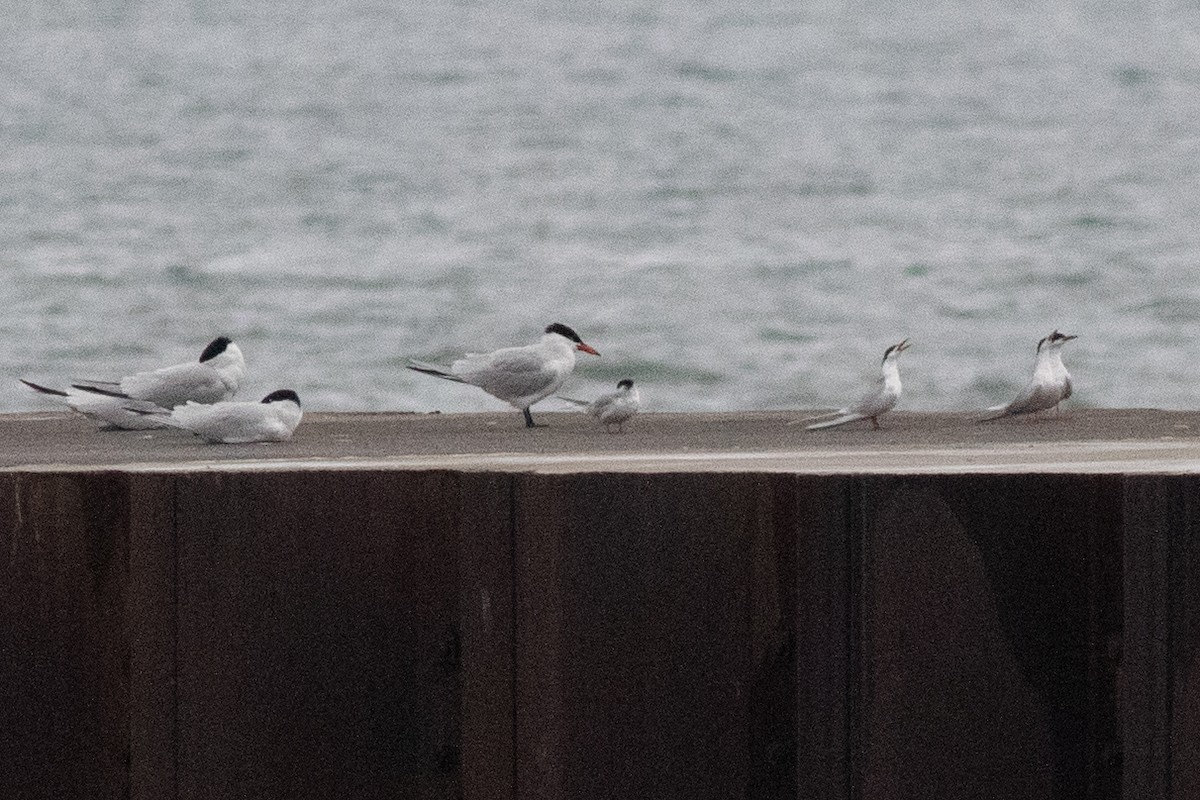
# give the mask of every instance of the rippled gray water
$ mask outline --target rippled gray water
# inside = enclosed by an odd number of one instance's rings
[[[916,344],[903,360],[907,409],[971,408],[1003,401],[1028,378],[1037,339],[1056,327],[1081,336],[1066,351],[1080,404],[1200,408],[1193,366],[1200,351],[1200,6],[1192,2],[987,2],[980,0],[839,3],[545,2],[35,2],[6,1],[0,31],[0,373],[0,410],[43,408],[14,378],[100,377],[192,357],[218,332],[238,339],[251,367],[246,397],[291,385],[312,409],[502,409],[487,395],[403,370],[408,355],[429,359],[532,340],[549,321],[568,322],[605,355],[583,360],[568,388],[585,396],[627,376],[639,381],[646,404],[657,409],[748,409],[830,405],[857,394],[887,345],[909,335]]]

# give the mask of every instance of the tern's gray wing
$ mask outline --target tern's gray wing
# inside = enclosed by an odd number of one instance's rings
[[[887,412],[896,405],[898,397],[895,393],[886,391],[886,383],[882,377],[876,380],[874,388],[860,399],[857,404],[848,407],[840,413],[849,413],[860,414],[866,417],[870,417]]]
[[[1070,376],[1066,375],[1064,379],[1065,382],[1061,396],[1060,401],[1068,399],[1072,394],[1073,388]]]
[[[604,424],[621,423],[631,418],[638,412],[639,404],[630,396],[610,395],[609,400],[604,406],[598,408],[594,413]]]
[[[139,373],[123,378],[120,383],[121,390],[132,398],[149,401],[166,408],[172,408],[191,401],[202,403],[213,403],[226,399],[228,388],[215,370],[204,364],[197,362],[181,364],[152,371]]]
[[[621,394],[614,392],[610,392],[597,397],[591,404],[589,413],[599,417],[608,411],[611,411],[621,398]]]
[[[1031,413],[1053,407],[1062,399],[1058,387],[1035,381],[1029,384],[1022,393],[1005,407],[1004,412],[1011,415]]]
[[[278,437],[284,426],[271,411],[268,404],[245,402],[230,402],[211,405],[191,403],[177,408],[170,418],[179,426],[192,431],[208,441],[232,443],[254,441]]]
[[[156,411],[161,411],[156,404],[83,391],[70,391],[65,402],[73,409],[112,429],[127,430],[144,430],[162,428],[161,419],[157,416],[147,416]]]
[[[451,370],[465,382],[479,387],[497,397],[508,400],[518,399],[541,393],[561,378],[560,373],[548,365],[540,355],[525,348],[510,348],[487,354],[467,357],[454,362]]]
[[[528,347],[513,347],[482,354],[470,354],[463,358],[455,361],[452,366],[452,372],[463,376],[485,372],[531,373],[540,371],[544,368],[545,360],[539,353]]]

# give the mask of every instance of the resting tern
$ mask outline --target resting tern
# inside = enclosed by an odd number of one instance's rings
[[[1032,413],[1052,408],[1057,409],[1060,402],[1070,397],[1072,393],[1071,377],[1062,361],[1061,351],[1063,344],[1078,337],[1063,334],[1056,330],[1038,342],[1035,368],[1031,380],[1018,396],[1008,404],[989,407],[988,411],[999,412],[979,420],[985,422],[1009,416]]]
[[[611,426],[616,424],[618,432],[623,432],[623,423],[633,417],[640,409],[640,396],[631,379],[624,379],[618,382],[616,391],[604,394],[592,401],[581,400],[557,395],[558,399],[580,406],[590,415],[596,417],[610,433]]]
[[[40,393],[54,398],[99,424],[101,430],[148,430],[162,427],[161,423],[152,418],[130,411],[130,405],[136,403],[140,409],[149,412],[159,408],[156,404],[150,403],[141,404],[129,398],[95,391],[83,391],[72,387],[65,390],[54,389],[20,378],[22,383]]]
[[[898,368],[898,359],[901,353],[911,346],[906,338],[898,344],[888,347],[885,351],[881,369],[881,374],[874,389],[863,397],[857,404],[843,408],[831,413],[832,419],[807,426],[806,430],[815,430],[833,427],[863,419],[871,419],[873,430],[879,430],[878,417],[892,409],[901,397],[902,386]]]
[[[100,423],[102,429],[127,429],[136,430],[159,427],[157,420],[129,410],[133,408],[147,410],[156,407],[168,409],[187,402],[212,403],[228,399],[235,394],[245,372],[245,361],[239,347],[227,337],[221,335],[208,344],[201,354],[199,360],[133,374],[116,381],[78,381],[65,390],[51,388],[21,379],[23,383],[38,392],[51,396]]]
[[[482,354],[469,354],[446,367],[410,360],[409,369],[449,380],[473,385],[521,410],[527,428],[540,427],[534,423],[530,410],[531,405],[555,393],[574,369],[577,351],[599,356],[597,351],[582,341],[573,329],[560,323],[553,323],[545,328],[544,334],[538,342],[527,346],[505,348]]]
[[[133,413],[155,419],[165,426],[187,430],[211,443],[240,443],[288,441],[301,420],[302,412],[299,397],[294,390],[282,389],[270,393],[259,402],[223,401],[211,404],[189,402],[172,410],[160,409],[149,411],[134,407],[130,409]]]

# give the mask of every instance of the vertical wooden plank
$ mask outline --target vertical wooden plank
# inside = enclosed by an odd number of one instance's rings
[[[128,698],[125,598],[128,558],[128,488],[124,476],[104,473],[30,474],[8,473],[0,477],[0,765],[0,796],[29,799],[75,797],[124,798],[128,791]]]
[[[756,682],[752,592],[754,529],[759,520],[757,490],[767,485],[744,475],[521,475],[518,534],[518,788],[532,797],[589,797],[721,798],[747,795],[749,785],[751,700]],[[757,650],[765,660],[768,637],[764,635]]]
[[[750,800],[771,800],[798,797],[797,770],[797,554],[797,491],[794,477],[786,475],[750,475],[753,516],[747,520],[751,562],[748,580],[752,682],[748,698],[750,759],[746,797]]]
[[[1169,625],[1171,684],[1171,798],[1188,798],[1200,796],[1200,478],[1188,475],[1173,477],[1170,482],[1173,500],[1168,506],[1171,522],[1169,530],[1170,602]]]
[[[514,476],[514,616],[515,774],[516,796],[522,800],[563,800],[566,796],[566,757],[570,728],[569,711],[564,693],[563,654],[565,602],[563,578],[568,511],[564,495],[570,479],[562,476]]]
[[[1171,800],[1171,710],[1174,691],[1170,633],[1171,628],[1170,567],[1172,508],[1178,508],[1178,487],[1167,476],[1128,476],[1125,480],[1124,503],[1124,596],[1125,606],[1122,669],[1123,787],[1126,800]]]
[[[137,474],[130,476],[130,548],[127,616],[129,620],[130,742],[130,797],[134,800],[174,799],[177,795],[176,762],[178,740],[176,696],[177,642],[175,492],[175,478],[167,475]]]
[[[439,472],[302,472],[190,474],[178,478],[180,797],[329,798],[455,798],[460,794],[461,738],[461,640],[459,628],[458,513],[459,488],[455,475]]]
[[[514,480],[511,475],[471,473],[462,475],[459,499],[463,513],[459,524],[460,600],[462,635],[462,784],[464,800],[511,800],[515,797],[514,712],[513,522],[512,511]]]
[[[805,476],[795,478],[796,662],[796,750],[798,797],[820,800],[850,800],[852,783],[850,692],[852,664],[852,572],[856,567],[852,557],[852,538],[858,535],[857,520],[850,515],[851,483],[849,478],[829,476]]]
[[[1122,757],[1121,687],[1120,676],[1125,614],[1125,570],[1123,556],[1125,533],[1123,508],[1125,484],[1121,475],[1097,475],[1080,478],[1081,484],[1086,487],[1085,506],[1091,508],[1086,520],[1090,527],[1085,556],[1088,567],[1088,640],[1089,666],[1088,684],[1089,732],[1088,794],[1092,798],[1120,798],[1122,794]]]

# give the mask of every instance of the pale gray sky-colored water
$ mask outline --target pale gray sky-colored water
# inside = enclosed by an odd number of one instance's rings
[[[407,372],[404,362],[533,341],[547,322],[565,321],[605,355],[583,360],[567,388],[582,396],[634,377],[648,407],[669,410],[832,406],[859,395],[887,345],[913,338],[902,364],[906,409],[973,408],[1005,401],[1029,377],[1036,341],[1056,327],[1081,336],[1065,353],[1082,405],[1200,407],[1200,390],[1190,370],[1200,350],[1200,6],[1194,3],[1047,2],[768,3],[622,2],[199,2],[0,2],[0,364],[0,410],[47,407],[15,381],[19,375],[59,386],[71,377],[105,377],[194,357],[219,332],[239,340],[249,363],[246,398],[289,385],[315,410],[490,410],[504,407],[481,392]]]

